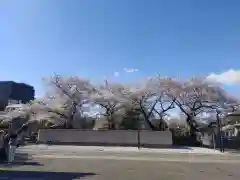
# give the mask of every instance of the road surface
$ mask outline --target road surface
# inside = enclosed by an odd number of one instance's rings
[[[9,166],[2,166],[4,171],[0,172],[0,180],[7,178],[11,180],[22,179],[28,180],[33,179],[61,180],[62,179],[70,180],[74,179],[99,180],[124,180],[128,179],[145,180],[151,179],[152,180],[173,180],[177,179],[186,180],[200,180],[212,178],[210,180],[237,180],[240,176],[239,166],[240,166],[240,155],[223,154],[217,152],[191,153],[179,153],[168,150],[146,150],[138,151],[135,149],[122,150],[118,149],[95,148],[75,148],[51,146],[52,147],[26,147],[18,150],[18,154],[22,154],[22,159],[25,163],[20,162]],[[27,161],[27,155],[29,159]]]

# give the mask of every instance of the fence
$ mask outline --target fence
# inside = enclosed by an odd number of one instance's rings
[[[196,139],[196,137],[188,136],[177,136],[173,135],[172,139],[173,141],[173,145],[176,146],[186,146],[195,147],[200,146],[200,144]]]
[[[233,137],[231,138],[223,138],[223,148],[226,149],[231,149],[240,150],[240,137]],[[219,148],[219,145],[218,146]]]
[[[238,136],[229,138],[227,137],[222,137],[222,143],[221,145],[221,140],[220,136],[214,134],[208,135],[203,136],[202,140],[202,144],[204,147],[213,148],[221,148],[222,145],[222,148],[232,150],[230,149],[235,150],[233,149],[238,150],[240,149],[240,137]]]
[[[49,143],[53,144],[80,145],[85,145],[96,146],[100,145],[109,146],[123,146],[144,147],[167,147],[172,146],[172,133],[169,131],[138,131],[116,130],[101,130],[95,131],[91,130],[65,129],[40,129],[38,136],[38,143],[42,144]]]

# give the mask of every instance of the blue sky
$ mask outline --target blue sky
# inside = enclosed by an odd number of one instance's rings
[[[0,80],[11,80],[28,83],[35,86],[37,96],[43,95],[44,91],[42,85],[41,78],[49,76],[55,72],[64,75],[76,75],[86,77],[96,81],[102,80],[106,77],[118,81],[132,81],[159,73],[163,75],[185,78],[195,75],[208,75],[213,72],[213,78],[223,78],[230,80],[225,73],[232,78],[231,84],[240,83],[240,6],[240,0],[227,1],[223,0],[203,0],[199,1],[185,0],[85,0],[0,0]],[[238,85],[233,86],[226,86],[231,92],[238,93],[240,89]]]

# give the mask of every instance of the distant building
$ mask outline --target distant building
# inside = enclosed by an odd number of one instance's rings
[[[17,83],[13,81],[0,81],[0,111],[4,110],[5,108],[11,101],[16,103],[17,102],[26,103],[34,99],[35,92],[34,87],[24,83]]]

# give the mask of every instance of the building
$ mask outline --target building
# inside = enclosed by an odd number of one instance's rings
[[[222,127],[222,131],[223,131],[225,136],[229,138],[234,137],[240,137],[240,112],[230,112],[232,113],[228,113],[226,119],[227,117],[227,120],[228,124]]]
[[[34,87],[24,83],[17,83],[13,81],[0,81],[0,111],[3,111],[10,101],[25,103],[29,102],[29,101],[34,99],[35,92]]]
[[[240,119],[240,115],[239,111],[234,113],[230,113],[225,117],[224,121],[225,122],[219,126],[221,127],[217,127],[217,123],[213,122],[209,125],[200,129],[201,134],[202,144],[207,147],[213,148],[220,147],[230,149],[239,149],[240,147],[240,122],[239,124]]]
[[[240,124],[235,124],[233,125],[227,125],[222,127],[222,130],[224,137],[230,138],[235,137],[240,137]]]

